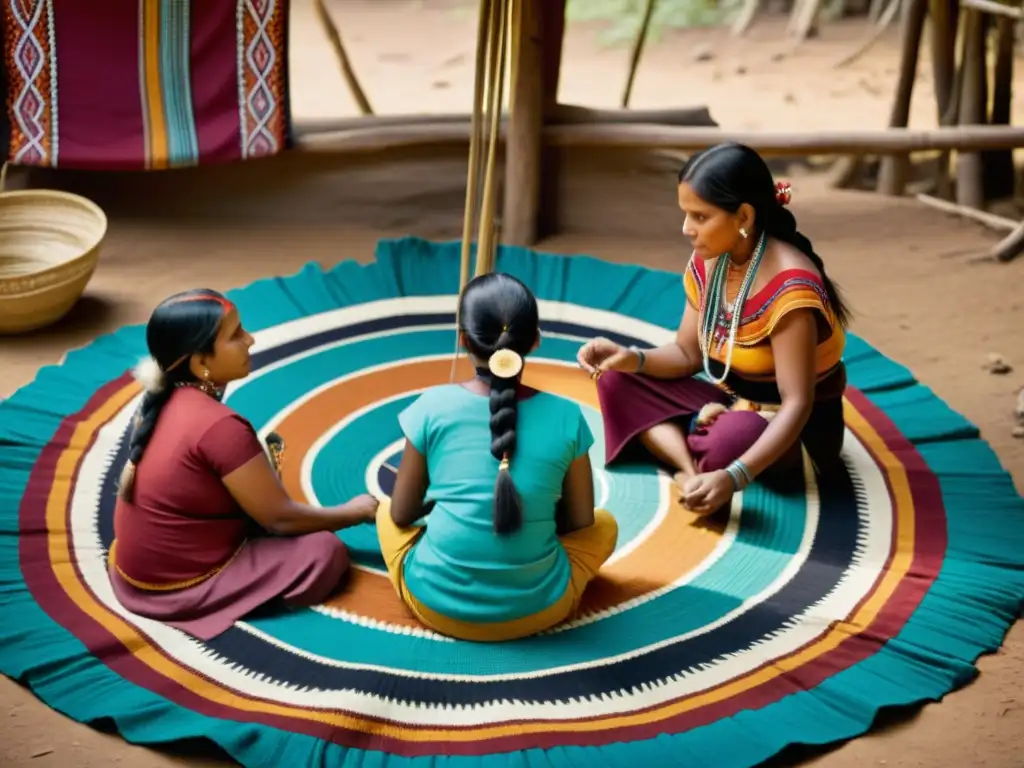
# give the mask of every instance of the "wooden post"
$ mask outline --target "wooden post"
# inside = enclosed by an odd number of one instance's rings
[[[956,123],[956,47],[958,22],[960,5],[958,0],[930,0],[931,33],[930,46],[938,122],[940,126],[952,125]],[[938,158],[935,182],[935,194],[942,199],[952,197],[952,187],[950,177],[950,152],[941,152]]]
[[[565,31],[565,17],[567,0],[546,0],[543,4],[543,14],[540,27],[542,42],[544,104],[545,103],[545,118],[550,120],[558,103],[558,95]]]
[[[890,127],[904,127],[908,125],[913,87],[915,81],[921,43],[928,6],[928,0],[906,0],[902,21],[902,46],[899,76],[890,119]],[[879,175],[878,190],[883,194],[895,196],[902,195],[905,188],[909,162],[909,155],[892,155],[882,159]]]
[[[986,19],[982,13],[968,8],[965,12],[964,35],[964,53],[962,61],[962,86],[959,102],[959,125],[964,126],[986,123],[987,87],[985,54],[986,32]],[[981,152],[962,152],[958,154],[956,201],[962,205],[979,209],[984,207],[984,172]]]
[[[558,96],[565,30],[566,0],[544,0],[543,5],[543,15],[541,27],[542,37],[544,116],[545,124],[551,124],[557,120]],[[541,203],[538,218],[538,238],[553,234],[558,229],[559,171],[559,154],[555,148],[542,146],[541,153],[542,178],[540,195]]]
[[[543,0],[517,0],[520,6],[519,11],[520,31],[512,38],[518,41],[518,46],[512,53],[516,73],[514,90],[510,96],[510,113],[505,158],[505,190],[502,229],[505,242],[510,245],[531,246],[538,240],[538,217],[540,206],[541,158],[545,95],[544,88],[542,24]]]
[[[959,0],[930,0],[930,9],[931,23],[930,28],[932,69],[939,120],[946,114],[950,103],[954,96],[954,87],[956,75],[956,45],[959,10]]]
[[[816,33],[818,20],[823,6],[823,0],[797,0],[792,11],[788,30],[800,43]]]
[[[516,0],[519,4],[519,33],[513,37],[519,44],[511,53],[516,73],[515,88],[510,97],[508,138],[505,148],[505,207],[502,223],[505,244],[516,246],[532,246],[538,241],[538,217],[541,207],[541,151],[544,126],[544,81],[543,0]]]
[[[731,30],[733,36],[740,37],[744,35],[751,26],[759,11],[761,6],[761,0],[745,0],[740,12],[733,23]]]
[[[1016,20],[1005,16],[999,16],[994,20],[997,30],[997,38],[995,60],[993,67],[992,103],[989,124],[994,125],[1009,125],[1011,121],[1015,34]],[[1012,150],[995,150],[984,153],[983,158],[986,179],[985,192],[987,200],[1012,196],[1015,190],[1015,170]]]

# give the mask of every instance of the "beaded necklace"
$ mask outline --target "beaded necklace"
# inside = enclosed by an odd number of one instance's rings
[[[730,262],[728,252],[719,257],[707,286],[703,301],[699,339],[702,355],[704,372],[714,385],[723,384],[731,370],[731,361],[738,329],[742,319],[744,306],[766,247],[766,236],[762,232],[748,266],[731,311],[731,319],[726,316],[728,305],[726,293],[727,289],[727,278]],[[711,373],[709,365],[712,346],[717,338],[719,349],[727,341],[727,349],[722,377],[716,377]],[[727,337],[723,340],[718,331],[719,325],[724,325],[729,320]]]
[[[177,388],[192,388],[200,391],[218,401],[221,401],[225,393],[225,388],[217,386],[207,381],[178,381],[173,386]]]

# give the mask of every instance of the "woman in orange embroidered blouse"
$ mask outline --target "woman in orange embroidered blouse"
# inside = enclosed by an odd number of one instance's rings
[[[751,148],[733,143],[718,145],[692,157],[679,173],[678,200],[685,217],[683,232],[694,246],[683,280],[687,304],[674,342],[651,350],[627,349],[605,338],[592,339],[579,350],[578,363],[596,378],[605,428],[606,463],[648,455],[671,468],[686,507],[701,515],[721,510],[733,494],[763,474],[766,480],[783,477],[802,466],[801,443],[818,471],[826,471],[839,461],[844,432],[842,397],[846,384],[844,353],[847,308],[808,239],[798,231],[795,218],[788,209],[789,186],[775,183],[765,161]],[[707,381],[694,377],[702,371]]]

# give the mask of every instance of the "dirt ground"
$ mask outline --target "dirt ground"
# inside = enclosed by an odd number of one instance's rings
[[[907,200],[887,200],[871,194],[829,192],[821,178],[797,177],[793,209],[857,312],[853,330],[906,366],[948,403],[977,424],[1024,491],[1024,441],[1011,438],[1015,394],[1024,384],[1024,258],[1004,266],[975,259],[996,237],[979,226],[947,217]],[[394,235],[457,236],[463,167],[442,164],[409,172],[384,163],[337,177],[357,189],[348,206],[265,207],[241,216],[247,197],[221,219],[218,208],[190,214],[160,203],[161,180],[151,181],[146,195],[126,181],[117,192],[94,196],[110,213],[111,227],[100,268],[81,304],[58,326],[27,338],[1,340],[0,398],[29,381],[40,365],[55,363],[68,350],[126,323],[144,322],[152,306],[169,292],[199,285],[225,289],[271,274],[288,274],[310,259],[328,265],[344,258],[369,259],[377,238]],[[636,82],[634,107],[707,105],[724,128],[795,130],[885,125],[896,61],[895,34],[850,69],[830,69],[864,32],[858,24],[833,24],[797,52],[786,54],[779,23],[758,24],[747,41],[731,41],[716,29],[667,33],[647,52]],[[875,732],[835,749],[783,754],[773,765],[803,764],[831,768],[876,765],[934,768],[973,766],[1020,768],[1024,761],[1024,624],[1018,622],[1000,651],[979,661],[980,678],[941,703],[883,716]],[[471,101],[474,21],[470,5],[452,0],[335,0],[336,15],[371,100],[379,113],[466,111]],[[680,270],[685,255],[673,206],[672,182],[648,177],[574,186],[584,198],[570,231],[544,241],[540,249]],[[9,680],[0,678],[0,765],[62,768],[119,765],[146,768],[224,764],[225,759],[203,744],[157,752],[129,745],[116,735],[70,722]],[[292,57],[293,111],[297,119],[356,114],[308,5],[295,2]],[[560,97],[564,103],[616,107],[629,51],[599,45],[597,24],[569,24]],[[911,125],[935,124],[927,67],[922,67]],[[996,377],[981,369],[989,352],[1003,353],[1017,369]],[[242,169],[223,173],[245,182],[253,175]]]

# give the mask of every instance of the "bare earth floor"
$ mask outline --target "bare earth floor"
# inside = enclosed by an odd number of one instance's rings
[[[856,309],[854,331],[896,360],[977,425],[1024,491],[1024,441],[1011,438],[1015,394],[1024,384],[1024,259],[1002,266],[973,258],[994,240],[991,233],[905,201],[891,201],[873,195],[827,191],[819,178],[799,182],[793,209]],[[1,340],[0,398],[31,380],[39,366],[57,362],[66,351],[125,324],[144,322],[154,303],[176,290],[199,286],[227,289],[271,274],[289,274],[311,259],[327,266],[345,258],[369,259],[379,237],[412,234],[452,237],[451,211],[437,212],[426,200],[416,215],[391,225],[354,226],[351,216],[313,227],[283,209],[279,215],[213,226],[168,216],[141,219],[112,212],[110,232],[99,270],[81,304],[60,325],[31,337]],[[764,65],[780,44],[758,39],[744,48],[725,42],[712,62],[691,63],[693,45],[715,45],[719,33],[666,35],[647,58],[638,84],[636,106],[711,104],[713,115],[729,128],[841,127],[885,124],[894,57],[892,44],[882,44],[871,63],[834,76],[825,64],[841,57],[858,33],[843,25],[809,44],[806,54]],[[1018,768],[1024,764],[1024,624],[1018,623],[999,652],[979,661],[980,678],[942,703],[888,716],[874,733],[825,753],[789,753],[773,763],[839,768],[868,765],[940,768],[963,766]],[[371,96],[382,112],[453,111],[468,108],[472,53],[472,15],[447,9],[458,2],[348,1],[335,4]],[[118,737],[67,721],[13,682],[0,677],[0,765],[96,768],[113,764],[143,768],[224,764],[225,759],[206,746],[186,745],[165,753],[129,746]],[[676,225],[652,214],[648,235],[641,237],[565,234],[543,241],[540,249],[679,270],[687,255]],[[293,37],[307,42],[294,45],[296,114],[301,117],[352,114],[324,42],[304,7],[297,7]],[[570,28],[563,100],[589,105],[614,106],[627,53],[622,49],[601,50],[590,25]],[[1006,376],[993,376],[981,369],[990,351],[1006,355],[1017,368]],[[933,119],[926,101],[914,110],[920,125]],[[611,185],[600,193],[612,200],[623,192]],[[635,211],[637,231],[644,231],[645,212]],[[456,173],[449,181],[456,190],[461,180]]]

